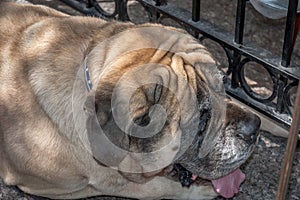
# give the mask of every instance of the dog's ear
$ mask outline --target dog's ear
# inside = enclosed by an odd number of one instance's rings
[[[129,145],[130,141],[128,136],[120,129],[114,121],[111,112],[111,101],[107,94],[107,88],[102,89],[99,87],[95,96],[92,92],[88,95],[84,104],[84,110],[88,118],[87,120],[88,134],[89,139],[91,146],[91,151],[95,160],[101,165],[110,166],[118,169],[120,173],[127,179],[134,182],[139,183],[144,183],[148,181],[161,172],[163,170],[158,170],[151,172],[143,172],[142,166],[139,166],[138,162],[126,152],[130,146]],[[158,100],[161,92],[160,86],[154,87],[155,91],[154,92],[153,100]],[[132,168],[138,168],[137,173],[126,172],[130,164],[136,165]],[[150,93],[150,88],[146,87],[144,93],[148,88]],[[112,129],[115,131],[110,131]]]

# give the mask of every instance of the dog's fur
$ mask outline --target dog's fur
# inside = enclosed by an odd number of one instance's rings
[[[86,110],[93,109],[96,103],[97,120],[115,143],[130,151],[138,152],[155,150],[175,135],[179,129],[182,135],[180,145],[186,145],[182,139],[189,136],[189,124],[198,113],[188,113],[188,119],[180,119],[179,99],[165,87],[159,88],[154,84],[145,85],[137,89],[130,98],[131,117],[142,126],[145,122],[145,115],[153,104],[158,103],[165,106],[167,122],[158,136],[145,140],[120,136],[123,132],[115,125],[111,111],[111,98],[114,87],[122,76],[138,66],[148,63],[159,63],[167,66],[170,76],[160,78],[167,83],[175,85],[181,101],[186,102],[190,92],[181,86],[177,79],[172,79],[172,74],[185,77],[197,94],[199,105],[205,105],[212,91],[208,88],[213,85],[193,63],[187,63],[183,57],[164,50],[171,47],[166,45],[163,51],[149,48],[129,51],[124,57],[123,53],[133,45],[150,43],[136,28],[153,28],[158,27],[169,31],[182,32],[173,28],[147,24],[137,26],[130,23],[110,22],[88,17],[72,17],[46,7],[1,2],[0,7],[0,157],[0,175],[7,185],[16,185],[22,190],[28,193],[52,198],[76,198],[100,195],[113,195],[143,199],[171,198],[176,199],[210,199],[217,195],[211,185],[192,184],[189,188],[182,187],[180,183],[162,176],[165,169],[142,173],[128,173],[107,167],[92,155],[88,139],[80,131],[76,131],[76,123],[85,124],[85,118],[80,116],[78,121],[74,122],[73,103],[87,100],[83,94],[74,100],[73,91],[79,69],[83,69],[85,64],[89,67],[95,100],[95,104],[83,103]],[[218,178],[238,167],[247,159],[253,148],[254,141],[247,137],[257,130],[259,124],[256,116],[228,101],[225,128],[215,133],[207,128],[209,124],[219,120],[212,114],[205,116],[203,112],[210,112],[211,107],[205,108],[197,119],[206,135],[212,134],[216,137],[207,137],[215,148],[207,148],[203,159],[196,159],[200,146],[210,145],[202,142],[203,138],[195,141],[181,157],[175,157],[179,150],[174,147],[168,156],[203,178],[208,179]],[[175,40],[182,51],[193,51],[204,67],[214,66],[214,61],[204,47],[196,43],[190,36]],[[232,157],[222,160],[219,154],[224,148],[231,149],[233,144],[239,160],[232,166],[229,161]],[[138,82],[152,72],[145,70],[138,71],[144,75],[129,74],[130,81]],[[103,67],[114,61],[112,68]],[[81,90],[87,93],[84,81]],[[98,83],[97,80],[100,73],[104,74]],[[128,157],[124,156],[117,164],[121,163]],[[117,34],[133,29],[121,36]],[[236,142],[226,143],[229,139]],[[236,136],[244,134],[242,139]],[[164,37],[158,33],[157,37]],[[119,94],[126,96],[126,92]]]

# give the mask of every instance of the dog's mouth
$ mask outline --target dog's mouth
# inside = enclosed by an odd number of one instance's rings
[[[234,170],[230,173],[224,176],[217,179],[211,180],[203,179],[189,171],[179,164],[175,164],[172,166],[168,167],[165,171],[165,176],[175,181],[179,181],[183,187],[188,187],[193,184],[205,186],[211,185],[218,194],[226,198],[231,198],[237,193],[238,193],[240,185],[245,179],[245,174],[238,168]]]

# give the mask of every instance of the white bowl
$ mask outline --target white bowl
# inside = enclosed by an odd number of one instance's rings
[[[279,19],[287,16],[288,6],[289,0],[250,0],[251,3],[256,10],[268,18],[275,19]],[[299,2],[298,5],[298,12],[300,12]]]

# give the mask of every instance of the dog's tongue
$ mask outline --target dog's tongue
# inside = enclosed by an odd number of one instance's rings
[[[237,192],[238,194],[240,184],[245,180],[245,174],[238,168],[229,174],[225,176],[215,180],[212,180],[212,183],[217,193],[226,198],[230,198],[234,196]]]

